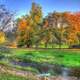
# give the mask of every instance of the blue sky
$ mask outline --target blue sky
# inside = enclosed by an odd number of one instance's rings
[[[16,16],[18,17],[25,14],[28,14],[31,8],[32,1],[33,1],[41,5],[42,7],[43,12],[44,16],[48,14],[50,12],[57,11],[61,12],[66,11],[72,11],[73,12],[80,11],[80,0],[0,0],[0,4],[4,4],[10,11],[15,11],[16,12]]]

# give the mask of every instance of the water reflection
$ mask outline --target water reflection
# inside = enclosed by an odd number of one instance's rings
[[[67,77],[68,77],[70,72],[69,68],[67,68],[63,67],[62,70],[62,76]]]

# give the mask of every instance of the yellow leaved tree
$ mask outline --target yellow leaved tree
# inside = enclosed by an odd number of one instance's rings
[[[0,32],[0,44],[4,43],[6,41],[5,34],[4,32]]]

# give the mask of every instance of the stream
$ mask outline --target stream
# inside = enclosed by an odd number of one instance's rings
[[[80,76],[80,68],[74,67],[65,67],[58,65],[53,65],[45,63],[40,64],[42,63],[28,62],[21,62],[15,61],[11,61],[11,64],[20,66],[25,67],[32,67],[37,69],[40,73],[40,74],[44,74],[47,73],[48,74],[49,73],[53,75],[61,76],[66,77],[71,77],[71,76],[79,78]]]
[[[41,75],[41,76],[46,74],[48,76],[53,76],[51,75],[56,76],[70,77],[75,77],[80,78],[80,68],[78,67],[65,67],[61,65],[54,64],[53,66],[53,64],[43,63],[29,62],[25,62],[13,60],[11,60],[10,63],[11,64],[15,66],[28,67],[32,67],[38,70],[39,72],[38,76],[39,75]],[[3,58],[4,60],[4,57]],[[1,59],[2,61],[2,58]]]

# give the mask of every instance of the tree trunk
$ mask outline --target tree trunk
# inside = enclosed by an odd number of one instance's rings
[[[27,48],[31,48],[32,45],[31,44],[27,44]]]
[[[39,44],[37,43],[36,42],[35,48],[38,48]]]
[[[53,44],[54,42],[52,39],[52,48],[54,48]]]
[[[60,39],[59,45],[59,49],[61,49],[61,41]]]
[[[59,49],[61,49],[61,44],[59,44]]]
[[[45,44],[45,48],[47,48],[48,44],[46,42]]]
[[[54,48],[54,47],[52,43],[52,48]]]

